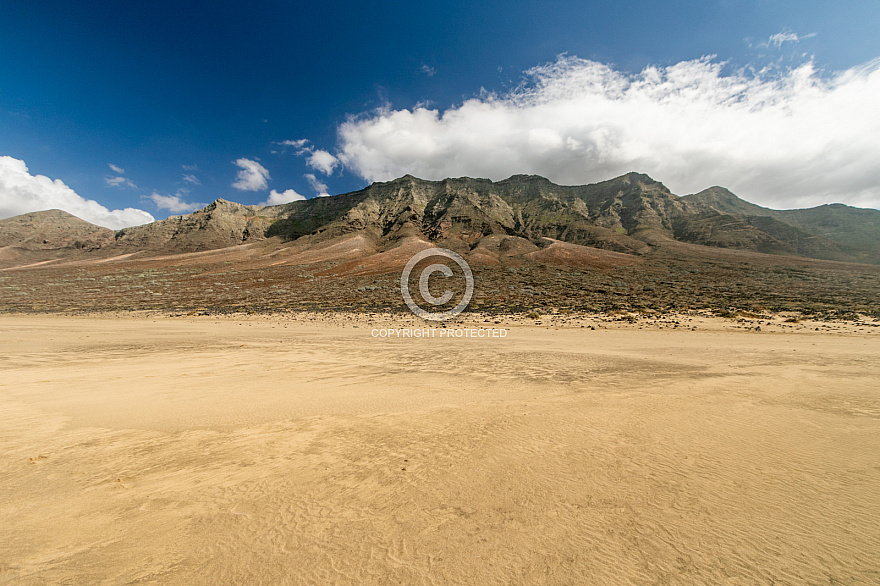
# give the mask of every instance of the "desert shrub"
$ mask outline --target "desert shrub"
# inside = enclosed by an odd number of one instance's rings
[[[717,316],[725,318],[733,318],[737,317],[737,313],[729,310],[723,309],[718,310],[713,311]]]

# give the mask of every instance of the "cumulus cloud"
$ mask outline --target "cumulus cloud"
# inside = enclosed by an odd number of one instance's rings
[[[305,174],[304,176],[307,180],[312,188],[316,193],[317,197],[329,197],[328,186],[322,182],[313,174]]]
[[[237,174],[237,180],[231,186],[239,190],[246,191],[259,191],[267,188],[270,177],[268,171],[258,162],[244,158],[240,158],[233,162],[240,168]]]
[[[292,189],[284,190],[286,191],[280,193],[273,189],[270,192],[268,199],[260,204],[258,204],[267,206],[274,205],[280,205],[296,201],[305,200],[305,197]]]
[[[725,65],[709,57],[664,67],[648,67],[636,75],[620,72],[605,64],[562,55],[557,61],[528,70],[523,85],[503,95],[485,94],[443,111],[423,107],[395,110],[388,107],[349,119],[338,128],[338,157],[345,166],[368,181],[388,180],[408,173],[427,179],[466,176],[502,179],[517,173],[536,173],[562,184],[580,184],[604,180],[633,170],[646,172],[682,195],[720,184],[749,200],[774,207],[796,207],[838,201],[864,207],[880,207],[880,95],[880,60],[823,77],[810,63],[783,70],[725,72]]]
[[[319,171],[329,176],[340,162],[334,155],[327,151],[318,149],[311,152],[310,156],[307,158],[306,163],[309,167]]]
[[[186,213],[194,211],[204,206],[204,204],[188,202],[183,201],[179,195],[163,195],[155,192],[147,197],[160,209],[167,210],[173,213]]]
[[[311,141],[305,139],[287,140],[279,142],[278,144],[295,147],[296,149],[296,156],[308,155],[306,159],[307,166],[329,176],[336,167],[340,165],[338,158],[326,150],[319,149],[307,144]]]
[[[54,209],[60,209],[92,223],[114,229],[154,222],[153,216],[143,210],[132,208],[110,210],[93,200],[86,200],[59,179],[54,180],[42,175],[31,175],[24,161],[8,156],[0,156],[0,219],[30,212]]]
[[[124,175],[126,171],[122,168],[116,165],[109,163],[108,164],[109,168],[119,175]]]

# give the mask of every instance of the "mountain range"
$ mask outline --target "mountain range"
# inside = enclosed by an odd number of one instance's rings
[[[326,246],[328,240],[358,235],[369,250],[386,251],[407,240],[417,239],[462,252],[496,254],[502,249],[515,253],[534,253],[556,242],[639,256],[664,246],[696,245],[828,260],[880,264],[880,211],[833,204],[799,210],[773,210],[747,202],[722,187],[712,187],[695,194],[679,196],[645,174],[631,173],[610,180],[584,186],[561,186],[535,175],[518,175],[496,183],[487,179],[458,178],[435,181],[422,180],[408,175],[392,181],[375,183],[359,191],[276,206],[247,206],[220,199],[193,213],[116,231],[95,226],[58,210],[30,213],[0,221],[0,257],[8,267],[17,256],[30,263],[40,255],[55,259],[72,254],[98,257],[119,254],[169,254],[212,250],[270,239],[281,242],[295,241],[309,247]]]

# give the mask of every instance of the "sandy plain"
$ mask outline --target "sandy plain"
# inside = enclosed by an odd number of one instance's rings
[[[508,328],[505,339],[377,338],[371,332],[391,319],[348,315],[332,318],[0,315],[0,584],[880,584],[880,336],[874,327],[766,322],[760,332],[729,321],[692,318],[642,325],[600,322],[472,323],[474,327]]]

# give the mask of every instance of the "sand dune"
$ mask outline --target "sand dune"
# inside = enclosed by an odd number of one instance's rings
[[[506,339],[377,339],[370,330],[389,321],[344,318],[324,323],[290,319],[177,319],[2,316],[0,325],[0,584],[392,584],[876,584],[880,579],[880,366],[877,334],[801,332],[795,333],[566,328],[512,326]]]

